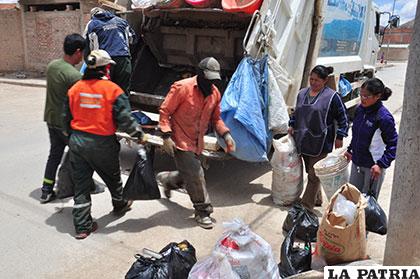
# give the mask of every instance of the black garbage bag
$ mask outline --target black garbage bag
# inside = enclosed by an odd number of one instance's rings
[[[184,240],[183,242],[177,243],[173,242],[169,244],[160,251],[160,253],[168,262],[168,274],[170,279],[187,279],[190,271],[196,262],[197,262],[195,249],[188,241]]]
[[[187,279],[190,271],[195,263],[197,262],[196,257],[195,248],[187,241],[185,240],[179,243],[171,242],[158,253],[152,253],[157,255],[149,258],[138,254],[135,256],[137,259],[125,276],[126,279],[159,279],[163,278],[168,279]]]
[[[73,180],[71,176],[71,166],[69,157],[70,157],[68,153],[66,153],[59,169],[58,173],[58,177],[56,191],[57,198],[62,199],[74,196],[74,184]]]
[[[311,262],[312,258],[311,251],[311,244],[308,237],[306,241],[303,249],[298,247],[294,247],[294,241],[297,230],[297,226],[294,226],[289,232],[286,237],[282,244],[281,249],[281,261],[278,266],[281,278],[285,278],[299,273],[311,270]]]
[[[296,224],[296,237],[302,240],[306,239],[307,235],[309,235],[309,239],[311,242],[315,242],[319,225],[319,221],[317,216],[311,211],[306,208],[300,203],[294,203],[292,207],[289,209],[288,214],[284,222],[282,227],[285,232],[289,232]],[[300,214],[302,214],[302,218],[298,218]]]
[[[145,257],[139,254],[135,254],[137,259],[133,264],[127,273],[124,279],[164,279],[169,278],[168,272],[169,268],[168,267],[168,263],[167,259],[163,258],[159,259]]]
[[[72,172],[70,160],[70,153],[65,153],[62,160],[58,173],[58,177],[56,189],[55,188],[57,199],[63,199],[68,198],[74,196],[74,191],[75,185],[72,176],[71,172]],[[105,186],[97,181],[92,179],[90,188],[91,190],[91,194],[96,194],[101,193],[105,191]]]
[[[371,192],[367,194],[363,194],[367,202],[367,205],[365,209],[366,230],[370,232],[376,233],[384,236],[387,232],[387,217],[385,213]]]
[[[123,197],[128,200],[147,200],[158,199],[161,197],[154,172],[151,154],[143,148],[139,148],[138,154],[136,162],[123,189]]]

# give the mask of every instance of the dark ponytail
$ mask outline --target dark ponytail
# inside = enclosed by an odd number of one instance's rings
[[[386,101],[387,101],[392,94],[392,90],[390,88],[386,87],[385,88],[383,94],[382,92],[381,100]]]
[[[366,89],[370,94],[376,96],[380,94],[381,94],[381,100],[384,101],[388,100],[389,98],[392,94],[392,90],[384,85],[382,81],[380,79],[376,78],[370,78],[362,84],[362,88]]]
[[[317,75],[320,78],[324,80],[326,80],[330,74],[334,72],[334,68],[331,66],[327,67],[322,65],[317,65],[311,70],[311,74],[313,73]]]

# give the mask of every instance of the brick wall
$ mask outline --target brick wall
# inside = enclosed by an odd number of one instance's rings
[[[44,11],[36,12],[24,12],[24,25],[26,44],[26,65],[28,70],[44,71],[47,64],[52,60],[62,57],[63,53],[62,47],[65,36],[71,33],[81,33],[81,14],[79,9],[74,11],[56,11],[48,12]]]
[[[13,9],[8,10],[0,10],[0,39],[1,37],[0,46],[0,72],[18,71],[24,69],[24,49],[22,35],[22,29],[21,14],[19,10]]]
[[[396,44],[410,44],[412,39],[413,29],[411,28],[398,28],[394,29],[387,29],[384,38],[383,42],[385,43]]]

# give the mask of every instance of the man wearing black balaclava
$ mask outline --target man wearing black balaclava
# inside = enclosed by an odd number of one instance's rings
[[[188,193],[195,209],[195,220],[202,228],[211,229],[214,225],[210,215],[213,210],[207,190],[202,166],[199,157],[204,147],[204,137],[210,122],[216,131],[226,142],[226,152],[235,152],[235,142],[220,116],[220,106],[221,96],[214,82],[220,79],[220,65],[214,57],[208,57],[199,62],[197,75],[174,83],[160,108],[160,119],[159,123],[164,139],[163,149],[175,159],[177,171],[169,172],[159,181],[165,188],[165,195],[170,199],[170,191],[179,187],[184,186]]]

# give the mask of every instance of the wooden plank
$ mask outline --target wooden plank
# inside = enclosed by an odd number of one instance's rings
[[[130,102],[134,103],[135,104],[142,104],[156,107],[160,107],[160,106],[163,102],[165,98],[163,96],[155,95],[144,93],[131,91],[130,94]]]
[[[113,2],[106,0],[98,0],[98,2],[104,6],[111,8],[117,11],[124,12],[128,11],[127,10],[126,7],[123,6],[116,3],[114,3],[118,1]]]
[[[204,136],[204,149],[208,151],[216,151],[220,150],[220,147],[217,142],[217,138],[216,137],[208,136]],[[159,146],[163,146],[163,139],[159,136],[154,135],[146,133],[146,142],[150,144]],[[133,141],[137,141],[137,139],[132,137],[126,133],[120,132],[116,132],[117,136],[123,138]]]
[[[18,2],[22,5],[45,5],[62,4],[67,4],[72,2],[73,1],[65,0],[52,0],[48,1],[42,0],[21,0]]]
[[[222,150],[218,151],[219,150],[210,150],[204,149],[201,155],[209,159],[218,160],[225,160],[230,159],[233,157],[226,153]],[[153,145],[161,147],[162,145],[163,147],[163,140],[161,137],[149,134],[146,134],[146,142]],[[215,137],[205,136],[205,146],[206,146],[214,148],[215,144],[217,144],[217,140]],[[120,132],[116,132],[117,136],[128,140],[137,142],[137,139],[132,137],[126,133]],[[207,140],[207,145],[206,143]]]

